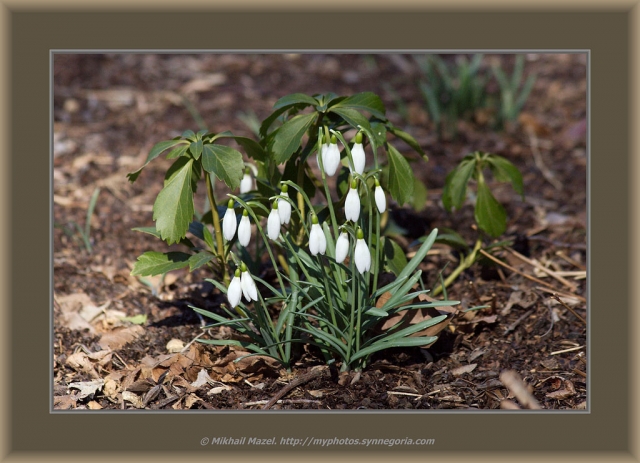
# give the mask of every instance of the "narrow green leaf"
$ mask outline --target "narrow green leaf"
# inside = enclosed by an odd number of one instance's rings
[[[178,138],[174,138],[174,139],[157,143],[151,150],[144,164],[137,170],[126,175],[129,181],[133,183],[147,164],[157,157],[164,151],[179,144],[184,144],[188,147],[188,141]]]
[[[430,250],[438,234],[438,229],[434,229],[428,236],[423,243],[412,259],[408,263],[402,271],[398,276],[398,279],[400,279],[407,276],[414,271],[424,258],[429,250]]]
[[[242,178],[244,166],[241,152],[227,146],[215,144],[205,144],[203,150],[202,166],[207,172],[215,174],[217,178],[225,183],[232,190],[238,187]]]
[[[429,337],[414,337],[398,339],[394,339],[393,341],[388,341],[383,339],[372,345],[359,350],[350,360],[352,362],[361,358],[365,358],[378,351],[395,347],[409,347],[426,346],[434,343],[438,338],[434,336]]]
[[[440,123],[441,119],[441,113],[440,108],[439,101],[434,91],[431,86],[426,83],[421,81],[419,84],[420,89],[427,104],[427,108],[433,120],[436,125]]]
[[[285,96],[281,98],[274,104],[273,109],[276,110],[283,108],[289,107],[298,104],[311,105],[315,106],[320,103],[314,98],[305,94],[300,93],[296,93]]]
[[[449,212],[453,208],[459,209],[463,204],[466,198],[467,186],[476,166],[476,161],[474,156],[466,156],[456,168],[446,176],[445,185],[442,197],[443,204]]]
[[[459,250],[464,251],[468,251],[469,247],[467,243],[462,236],[455,231],[447,228],[441,228],[442,232],[437,236],[436,242],[445,244]]]
[[[428,158],[420,146],[415,138],[408,133],[394,127],[389,127],[389,131],[409,145],[413,149],[423,157],[428,162]]]
[[[351,96],[342,100],[338,103],[330,108],[331,111],[338,107],[355,109],[355,110],[360,111],[364,110],[370,113],[375,117],[382,120],[386,120],[385,112],[385,108],[383,103],[379,96],[372,92],[363,92]]]
[[[216,249],[216,245],[215,247],[213,236],[211,232],[209,231],[208,227],[203,225],[203,239],[213,253]]]
[[[504,208],[493,196],[489,188],[484,181],[479,181],[478,186],[477,199],[475,209],[475,219],[479,227],[491,236],[495,238],[503,234],[506,229],[506,212]]]
[[[303,136],[313,123],[317,117],[317,112],[309,114],[295,116],[280,127],[274,134],[270,149],[273,154],[273,158],[276,164],[280,164],[288,160],[291,156],[299,147]]]
[[[536,79],[536,75],[530,75],[527,79],[519,95],[516,100],[515,104],[515,108],[516,114],[520,112],[524,105],[532,89],[534,83]]]
[[[202,251],[198,253],[193,255],[189,259],[189,270],[192,271],[204,265],[212,260],[214,256],[210,252]]]
[[[164,187],[157,196],[153,209],[154,213],[153,218],[156,222],[156,229],[160,234],[161,238],[170,244],[179,242],[181,238],[185,237],[189,224],[193,218],[194,210],[192,182],[191,181],[193,160],[189,159],[186,163],[181,162],[184,158],[179,158],[174,165],[179,163],[184,164],[165,183]]]
[[[492,171],[497,181],[510,181],[515,191],[524,199],[524,188],[522,176],[518,168],[505,158],[497,155],[489,155],[486,160],[490,165]]]
[[[386,317],[390,314],[389,313],[383,310],[374,307],[370,307],[366,312],[365,310],[365,314],[378,317]]]
[[[134,265],[131,276],[151,276],[165,273],[172,270],[183,268],[189,265],[190,254],[179,252],[160,253],[158,252],[146,252],[138,257],[137,261]]]
[[[402,154],[395,148],[391,144],[387,144],[387,148],[389,167],[389,175],[388,186],[391,196],[402,206],[410,198],[413,193],[414,184],[413,179],[414,174],[409,164]]]

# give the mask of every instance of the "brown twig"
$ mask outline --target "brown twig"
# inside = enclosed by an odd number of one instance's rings
[[[561,304],[568,310],[585,325],[587,324],[586,320],[578,314],[569,306],[560,299],[556,293],[552,294],[552,297]]]
[[[325,371],[325,368],[316,368],[310,372],[295,379],[285,386],[268,401],[262,409],[265,410],[270,408],[279,400],[283,397],[289,392],[296,387],[323,375]]]
[[[547,287],[556,290],[553,286],[541,280],[526,274],[503,262],[480,248],[479,252],[486,257],[500,265],[530,280]]]
[[[508,248],[503,248],[522,261],[539,269],[558,281],[567,287],[573,292],[577,291],[576,285],[570,282],[555,272],[545,267],[539,263],[524,256],[518,252],[512,249]]]

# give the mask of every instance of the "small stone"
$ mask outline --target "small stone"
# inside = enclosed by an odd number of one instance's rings
[[[169,353],[177,353],[181,352],[184,348],[184,343],[182,340],[176,339],[175,338],[170,340],[167,344],[166,348]]]

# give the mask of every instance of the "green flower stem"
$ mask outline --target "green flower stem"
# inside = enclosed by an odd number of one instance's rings
[[[224,248],[223,237],[220,223],[220,219],[217,208],[217,204],[215,198],[210,174],[205,171],[206,184],[208,197],[212,214],[212,220],[214,228],[216,240],[216,245],[217,249],[213,250],[218,259],[220,270],[223,276],[223,281],[226,287],[230,282],[230,277],[226,269],[224,255]]]
[[[444,288],[442,284],[435,288],[432,294],[434,297],[438,295],[456,279],[457,279],[462,272],[472,266],[476,259],[477,254],[481,247],[482,243],[481,239],[478,238],[473,249],[465,258],[461,260],[457,268],[446,278],[444,282]]]
[[[356,277],[355,260],[353,257],[350,261],[350,273],[352,276],[352,282],[351,300],[349,306],[351,307],[348,339],[347,342],[347,350],[345,360],[341,368],[341,371],[348,371],[350,367],[350,359],[353,352],[353,334],[355,322],[356,298]],[[355,252],[355,240],[353,246],[350,246],[351,256],[354,256]],[[359,326],[358,331],[359,333]]]
[[[280,355],[280,359],[284,361],[286,369],[289,371],[290,367],[290,359],[287,357],[285,357],[285,353],[283,349],[283,344],[280,340],[279,333],[276,332],[276,327],[272,320],[268,310],[265,302],[260,293],[258,291],[260,306],[257,310],[257,312],[262,314],[261,318],[261,322],[269,328],[274,337],[275,342]],[[276,359],[277,357],[273,353],[272,354]]]

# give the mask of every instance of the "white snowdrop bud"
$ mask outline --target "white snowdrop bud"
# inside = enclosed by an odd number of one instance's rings
[[[369,271],[371,266],[371,255],[368,248],[367,244],[364,240],[363,230],[359,228],[357,232],[357,239],[355,248],[354,255],[355,264],[359,272],[362,274],[366,271]]]
[[[223,220],[223,235],[226,241],[231,241],[235,235],[237,224],[234,207],[234,200],[230,199],[228,203],[228,207],[225,213]]]
[[[268,237],[272,240],[277,240],[279,236],[280,232],[281,219],[279,215],[279,208],[278,201],[274,201],[273,207],[268,217],[267,224],[267,233]]]
[[[250,221],[248,215],[248,211],[245,209],[244,211],[238,227],[238,240],[242,246],[248,246],[250,241],[251,235],[251,226]]]
[[[248,168],[247,167],[244,174],[240,184],[240,193],[242,194],[247,193],[253,189],[253,180],[250,173],[250,169]]]
[[[257,289],[256,285],[245,264],[242,262],[241,268],[242,272],[241,277],[241,285],[242,291],[244,296],[247,301],[252,301],[250,300],[258,301],[258,296]]]
[[[288,224],[290,220],[291,214],[291,205],[286,199],[280,198],[278,200],[278,212],[280,219],[280,224]],[[281,195],[288,198],[288,185],[282,185]]]
[[[355,222],[358,220],[360,212],[360,199],[357,188],[357,182],[354,178],[351,183],[349,191],[346,197],[344,209],[346,219]]]
[[[312,224],[309,239],[309,249],[312,255],[325,254],[326,248],[326,238],[323,230],[319,224],[317,216],[314,215],[312,218]]]
[[[386,197],[384,192],[378,180],[379,179],[375,179],[375,187],[374,196],[377,208],[382,215],[386,209]]]
[[[336,255],[335,258],[338,263],[342,263],[345,259],[348,253],[349,247],[349,242],[348,233],[343,231],[338,238],[336,243],[335,252]]]
[[[227,293],[227,297],[230,305],[233,308],[237,307],[241,299],[242,293],[240,274],[241,273],[239,269],[236,269],[235,274],[229,285]]]

